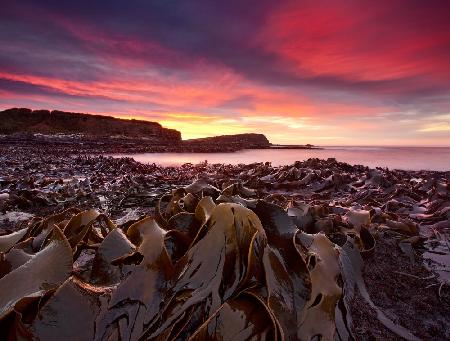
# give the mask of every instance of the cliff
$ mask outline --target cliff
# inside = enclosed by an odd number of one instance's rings
[[[152,141],[155,143],[177,143],[181,142],[181,133],[172,129],[163,128],[159,123],[140,120],[131,120],[119,119],[107,116],[84,114],[58,111],[38,110],[32,110],[24,108],[12,108],[0,112],[0,134],[28,133],[53,134],[81,134],[93,137],[115,137],[144,138]]]
[[[202,145],[207,145],[216,146],[220,148],[220,146],[226,146],[231,149],[237,150],[244,149],[269,148],[271,145],[269,141],[265,135],[261,134],[251,133],[246,134],[225,135],[212,137],[187,140],[183,141],[185,146],[195,148]]]
[[[237,134],[195,139],[182,141],[180,132],[162,127],[159,123],[139,120],[131,120],[119,119],[107,116],[44,110],[32,110],[24,108],[12,108],[0,112],[0,146],[16,146],[28,148],[51,148],[75,153],[82,151],[92,153],[132,153],[155,152],[231,152],[244,149],[270,148],[271,144],[263,134]]]

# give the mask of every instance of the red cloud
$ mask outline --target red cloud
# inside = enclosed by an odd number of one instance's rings
[[[448,11],[441,13],[431,5],[416,7],[414,2],[404,1],[371,2],[359,1],[309,1],[291,3],[281,8],[269,17],[268,23],[259,40],[266,42],[266,48],[279,55],[288,62],[294,63],[297,72],[312,76],[323,75],[341,76],[354,80],[376,81],[421,76],[442,82],[447,81],[450,76],[449,50],[450,44],[450,22],[448,18]]]

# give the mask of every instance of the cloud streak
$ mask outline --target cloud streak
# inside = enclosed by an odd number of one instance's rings
[[[120,1],[63,3],[59,1],[25,1],[4,4],[0,17],[0,107],[21,106],[78,111],[157,120],[182,132],[184,137],[198,137],[218,134],[256,131],[265,133],[276,143],[351,144],[430,144],[450,145],[448,134],[450,106],[450,8],[448,1],[432,0],[426,3],[414,0],[372,1],[272,1],[228,1],[220,4],[207,1],[184,1],[138,2],[125,6]]]

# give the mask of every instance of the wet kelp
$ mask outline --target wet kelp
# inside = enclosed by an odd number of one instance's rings
[[[159,312],[163,305],[143,304],[145,293],[156,291],[160,294],[152,296],[156,302],[179,298],[179,293],[164,293],[156,280],[146,280],[146,276],[171,279],[178,270],[176,265],[194,245],[205,237],[213,209],[221,203],[239,204],[254,212],[262,224],[268,245],[252,264],[260,264],[264,285],[274,288],[266,279],[266,269],[262,265],[266,259],[280,263],[290,261],[293,249],[282,243],[271,230],[271,220],[257,208],[258,201],[282,207],[294,225],[280,234],[287,235],[297,230],[294,243],[304,254],[313,244],[299,236],[314,235],[323,232],[339,251],[339,272],[336,283],[343,292],[330,323],[312,326],[321,329],[322,336],[335,324],[341,338],[345,339],[347,328],[358,338],[398,339],[377,318],[377,309],[371,306],[358,283],[365,283],[372,304],[397,325],[402,325],[423,339],[450,339],[449,253],[450,219],[449,172],[407,171],[351,166],[333,159],[325,160],[312,159],[286,166],[273,167],[268,163],[241,165],[186,164],[178,167],[165,167],[138,163],[132,159],[61,154],[46,150],[30,153],[13,147],[0,150],[0,278],[23,265],[51,241],[53,223],[59,226],[71,245],[73,262],[71,275],[56,289],[50,289],[41,296],[20,301],[2,320],[0,329],[22,335],[32,327],[52,333],[46,326],[53,323],[62,327],[67,338],[74,333],[73,325],[80,326],[78,333],[82,339],[100,338],[94,331],[104,329],[104,338],[118,339],[120,335],[148,338],[160,327],[147,306]],[[203,327],[228,329],[228,310],[254,311],[267,322],[267,315],[256,304],[261,301],[267,305],[269,294],[259,287],[243,291],[245,304],[240,300],[227,299],[223,310],[217,310]],[[164,236],[164,247],[172,266],[166,267],[167,273],[147,272],[153,261],[143,262],[140,231],[156,222]],[[354,254],[364,258],[361,281],[352,282],[343,272],[342,251],[348,239],[353,246]],[[329,299],[318,302],[336,301],[336,286],[314,291],[313,267],[317,258],[306,255],[305,259],[311,279],[311,295],[306,305],[316,307],[316,314],[323,314],[320,304],[313,304],[319,292]],[[269,316],[279,330],[286,329],[271,315],[276,307],[276,292],[272,292]],[[45,304],[47,312],[65,308],[59,318],[49,315],[38,317]],[[80,212],[84,222],[75,219],[65,233],[66,224]],[[140,221],[140,227],[131,232],[129,227]],[[90,216],[97,217],[90,226],[85,225]],[[168,317],[171,307],[166,307],[165,314],[158,322]],[[275,247],[286,248],[279,256]],[[195,320],[193,316],[189,323],[195,330]],[[270,216],[282,217],[275,209]],[[174,284],[161,279],[170,289]],[[300,302],[296,293],[290,300]],[[299,283],[295,277],[289,277],[290,282]],[[353,256],[351,271],[357,262]],[[151,322],[140,323],[139,317]],[[114,302],[110,304],[112,295],[116,292]],[[198,337],[204,338],[204,333],[197,332]],[[66,314],[73,316],[71,320],[65,318]],[[321,278],[322,271],[314,271]]]
[[[118,226],[105,215],[94,209],[85,210],[71,209],[43,218],[35,218],[22,230],[0,237],[0,326],[2,335],[11,339],[148,340],[262,339],[275,340],[353,340],[351,307],[356,291],[376,311],[380,322],[399,336],[409,339],[415,338],[409,331],[390,320],[371,300],[361,275],[362,257],[368,257],[376,244],[369,227],[377,212],[341,207],[339,214],[330,217],[320,205],[313,206],[292,201],[284,208],[267,199],[257,199],[255,191],[238,183],[224,183],[221,190],[205,179],[200,179],[191,185],[174,190],[157,201],[154,216]],[[410,235],[418,230],[397,219],[385,227]]]

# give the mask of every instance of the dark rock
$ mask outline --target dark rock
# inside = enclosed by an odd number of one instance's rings
[[[225,145],[231,148],[236,148],[236,150],[243,149],[265,148],[269,148],[271,145],[269,141],[264,134],[259,134],[253,133],[244,134],[226,135],[219,136],[194,139],[184,141],[184,144],[189,147],[189,146],[194,147],[201,145]]]
[[[130,120],[120,119],[108,116],[94,115],[59,111],[37,110],[32,110],[24,108],[12,108],[0,112],[0,134],[29,133],[52,134],[80,134],[99,137],[104,136],[110,137],[117,136],[135,138],[144,138],[159,142],[169,141],[172,143],[181,141],[181,133],[172,129],[163,128],[159,123],[140,120]]]

